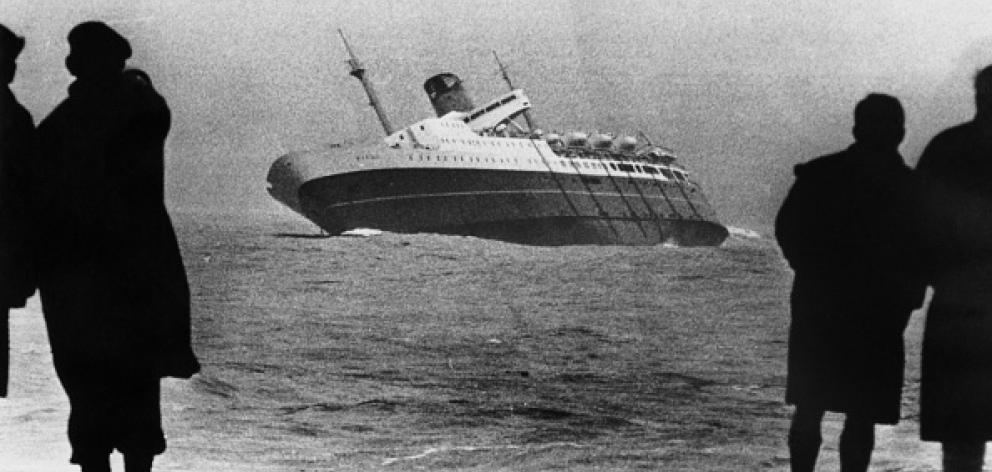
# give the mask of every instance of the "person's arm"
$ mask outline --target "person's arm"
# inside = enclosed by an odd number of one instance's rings
[[[785,258],[794,270],[800,270],[811,265],[811,251],[815,251],[815,246],[821,235],[817,234],[814,218],[820,216],[810,214],[815,212],[812,203],[814,190],[809,182],[797,180],[795,184],[791,187],[775,219],[775,236]]]

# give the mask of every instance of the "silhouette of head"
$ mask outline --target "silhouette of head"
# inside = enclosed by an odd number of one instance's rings
[[[989,116],[992,112],[992,65],[989,65],[979,71],[976,75],[974,81],[976,100],[977,114],[981,116]]]
[[[13,81],[16,70],[16,60],[19,54],[23,49],[25,42],[24,38],[20,37],[15,34],[5,26],[0,23],[0,83],[4,84],[8,84]]]
[[[889,95],[873,93],[868,95],[857,104],[854,111],[854,125],[853,132],[856,142],[876,147],[891,148],[897,148],[905,134],[904,124],[905,120],[903,109],[898,99]]]
[[[80,79],[89,79],[117,75],[123,70],[126,59],[131,56],[131,49],[128,41],[114,30],[102,22],[90,21],[75,26],[68,34],[68,40],[70,47],[70,53],[66,60],[66,65],[70,73]]]

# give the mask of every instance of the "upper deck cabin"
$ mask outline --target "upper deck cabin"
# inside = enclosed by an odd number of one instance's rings
[[[469,111],[460,111],[442,107],[443,116],[424,119],[403,128],[384,138],[385,144],[396,149],[482,154],[508,162],[512,159],[562,159],[575,162],[569,166],[599,168],[604,171],[657,176],[665,179],[688,182],[688,172],[673,164],[675,155],[663,147],[641,144],[632,135],[615,138],[611,135],[598,133],[590,137],[586,133],[574,132],[562,136],[555,133],[544,133],[538,130],[528,131],[516,125],[512,120],[530,108],[530,102],[522,90],[515,89]]]

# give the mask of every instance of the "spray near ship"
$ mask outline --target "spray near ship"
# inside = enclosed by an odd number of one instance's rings
[[[332,235],[362,227],[401,233],[435,233],[472,236],[532,245],[653,245],[668,242],[683,246],[716,246],[728,237],[728,229],[719,222],[701,187],[680,164],[671,150],[652,144],[646,136],[617,136],[605,133],[545,133],[534,126],[529,110],[532,104],[522,89],[514,88],[502,64],[495,57],[510,91],[476,107],[459,78],[451,73],[438,74],[424,82],[424,89],[437,115],[397,129],[391,125],[361,64],[342,34],[350,59],[351,75],[359,79],[387,136],[379,143],[289,153],[273,162],[267,177],[270,195]],[[522,116],[526,125],[516,122]]]

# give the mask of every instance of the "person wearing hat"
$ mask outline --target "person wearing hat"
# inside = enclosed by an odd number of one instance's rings
[[[16,59],[25,46],[24,38],[17,36],[4,25],[0,25],[0,309],[2,316],[0,330],[0,398],[7,395],[9,365],[9,343],[8,320],[9,309],[23,307],[26,300],[34,290],[32,271],[29,230],[28,185],[35,127],[31,116],[17,100],[10,89],[16,70]]]
[[[160,379],[166,376],[188,378],[200,369],[190,343],[190,293],[176,237],[164,203],[164,144],[170,125],[170,111],[144,72],[123,69],[132,52],[128,41],[104,23],[92,21],[76,25],[68,35],[70,52],[64,63],[76,80],[69,87],[68,96],[38,126],[38,202],[43,243],[39,256],[38,284],[56,371],[70,402],[68,433],[72,449],[71,463],[79,464],[84,472],[109,471],[109,456],[115,448],[123,454],[127,472],[150,471],[154,456],[166,450],[160,411]]]

